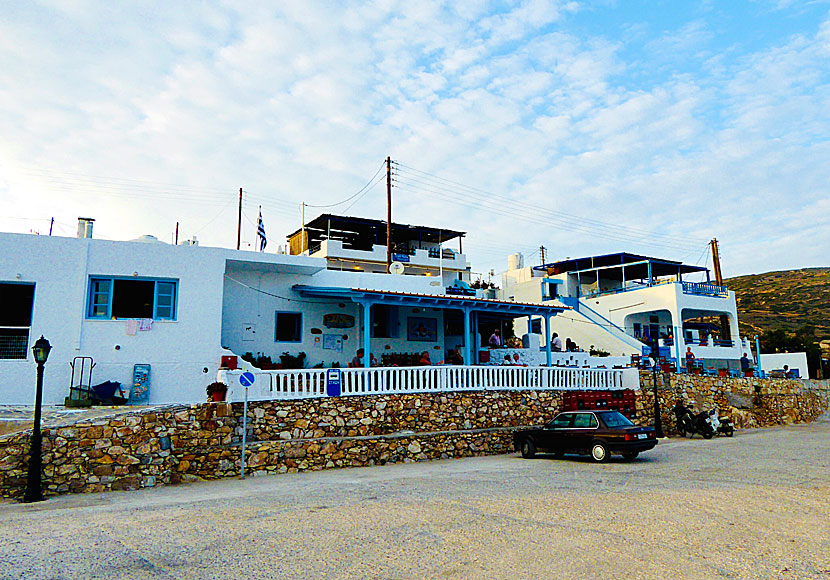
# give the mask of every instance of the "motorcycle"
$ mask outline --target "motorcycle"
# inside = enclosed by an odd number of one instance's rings
[[[728,437],[732,437],[734,434],[734,427],[729,417],[722,417],[718,415],[717,407],[709,412],[710,422],[716,434],[719,435],[723,434]]]
[[[675,409],[678,432],[684,437],[688,435],[691,439],[696,432],[706,439],[711,439],[716,433],[711,422],[709,413],[705,411],[695,414],[690,409],[683,409],[681,410]]]

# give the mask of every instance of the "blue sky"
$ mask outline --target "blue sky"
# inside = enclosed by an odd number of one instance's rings
[[[521,251],[535,264],[543,244],[550,259],[626,251],[707,264],[706,242],[719,238],[725,275],[830,265],[830,3],[755,0],[750,2],[562,1],[432,3],[385,1],[357,4],[329,2],[259,3],[103,3],[75,2],[5,2],[0,25],[0,231],[46,233],[54,216],[58,235],[72,235],[77,216],[95,217],[97,236],[123,240],[150,233],[168,242],[178,220],[182,239],[196,235],[202,244],[233,247],[236,240],[236,191],[245,188],[244,243],[254,244],[256,214],[261,204],[272,252],[300,225],[300,202],[321,206],[345,201],[371,181],[387,154],[396,162],[393,220],[468,231],[464,248],[476,272],[503,271],[508,253]],[[332,207],[306,209],[307,218],[324,211],[384,218],[384,183],[376,183],[363,195]]]

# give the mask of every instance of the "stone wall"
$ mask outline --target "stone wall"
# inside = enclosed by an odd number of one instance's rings
[[[672,408],[678,399],[696,411],[710,410],[717,407],[721,416],[730,416],[737,429],[743,429],[786,424],[811,422],[830,408],[830,384],[826,381],[809,381],[794,379],[732,378],[682,374],[660,374],[658,376],[658,396],[664,432],[669,435],[677,434]],[[654,425],[654,403],[652,374],[643,372],[640,381],[643,389],[637,393],[637,421],[645,425]]]
[[[361,396],[288,401],[270,401],[249,403],[246,456],[249,473],[260,474],[495,454],[512,452],[512,433],[519,427],[540,424],[555,415],[562,403],[562,393],[529,391],[489,391],[453,393]],[[209,403],[198,405],[146,409],[83,421],[68,426],[43,428],[45,495],[130,489],[176,483],[183,480],[231,477],[240,473],[242,429],[242,404]],[[666,433],[672,434],[674,419],[671,409],[678,397],[697,410],[719,407],[723,414],[731,414],[738,429],[812,420],[828,408],[828,384],[778,379],[737,379],[688,375],[659,375],[658,391]],[[0,437],[0,496],[21,497],[25,484],[30,431]],[[650,374],[641,375],[642,391],[637,392],[637,418],[642,425],[653,423],[653,399]]]
[[[367,465],[503,453],[512,451],[512,433],[517,427],[538,424],[552,417],[561,405],[561,393],[526,391],[521,392],[491,391],[479,392],[369,396],[249,403],[246,463],[253,474]],[[208,404],[147,410],[63,427],[43,429],[45,495],[130,489],[175,483],[187,479],[214,479],[239,474],[242,432],[242,404]],[[30,431],[0,438],[0,496],[19,497],[25,485]]]

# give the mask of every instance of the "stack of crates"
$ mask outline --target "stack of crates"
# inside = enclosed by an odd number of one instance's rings
[[[617,410],[630,419],[634,417],[635,411],[635,398],[634,391],[629,388],[624,390],[604,391],[568,391],[563,394],[563,411],[588,410]]]

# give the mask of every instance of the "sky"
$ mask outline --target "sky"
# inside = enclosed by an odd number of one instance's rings
[[[522,252],[527,266],[541,263],[540,246],[546,247],[546,261],[626,251],[711,266],[708,241],[718,238],[724,276],[830,265],[830,2],[782,0],[676,2],[628,0],[493,2],[430,2],[382,0],[377,2],[24,2],[4,1],[0,26],[0,231],[47,235],[54,217],[53,235],[74,236],[78,216],[95,218],[95,237],[122,241],[150,234],[170,243],[178,221],[180,241],[196,236],[201,245],[236,247],[238,190],[243,189],[242,249],[254,249],[260,206],[272,253],[301,225],[301,202],[308,220],[324,212],[382,219],[386,216],[385,158],[393,160],[393,221],[466,231],[463,248],[475,274],[504,271],[509,253]]]

